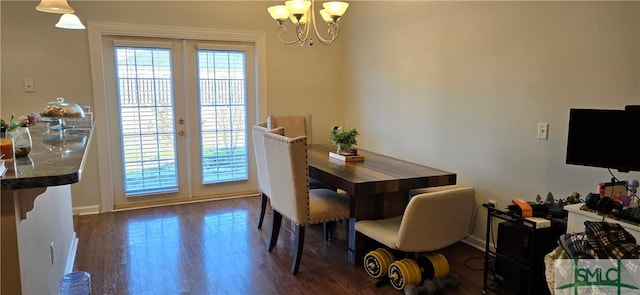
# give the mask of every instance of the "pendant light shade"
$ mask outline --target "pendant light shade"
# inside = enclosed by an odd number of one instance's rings
[[[36,10],[43,12],[52,13],[57,13],[61,14],[68,13],[73,13],[76,11],[68,4],[67,0],[41,0],[40,4],[36,7]]]
[[[58,22],[59,23],[56,23],[55,27],[59,28],[68,29],[84,29],[86,28],[81,22],[79,18],[74,14],[63,14],[60,18]]]

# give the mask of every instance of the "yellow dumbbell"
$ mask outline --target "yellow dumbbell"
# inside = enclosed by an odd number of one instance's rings
[[[411,285],[417,286],[424,280],[443,279],[449,276],[449,265],[444,255],[437,253],[431,253],[433,254],[421,255],[415,260],[407,258],[396,261],[389,266],[388,274],[391,285],[398,290],[403,290],[406,286]]]
[[[387,272],[389,266],[395,259],[394,255],[388,250],[384,248],[378,248],[378,249],[371,251],[365,255],[364,260],[364,266],[365,270],[371,277],[376,278],[380,278],[384,276]]]
[[[389,267],[388,274],[390,283],[395,289],[399,290],[403,290],[404,287],[410,284],[413,285],[418,285],[422,282],[422,277],[421,270],[417,263],[414,260],[407,258],[393,262]]]
[[[423,274],[423,280],[427,279],[442,278],[446,278],[449,274],[449,265],[447,260],[445,256],[439,253],[432,253],[430,254],[421,255],[416,258],[417,263],[421,269]]]

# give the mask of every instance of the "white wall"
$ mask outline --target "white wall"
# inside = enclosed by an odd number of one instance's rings
[[[569,109],[573,107],[608,108],[621,109],[630,104],[640,104],[640,2],[485,2],[360,1],[351,3],[348,13],[349,24],[342,33],[345,43],[345,122],[360,129],[359,146],[458,173],[458,182],[475,186],[479,204],[489,199],[497,200],[502,207],[515,198],[533,200],[537,194],[544,196],[550,191],[559,199],[578,191],[584,196],[595,189],[598,182],[608,181],[610,176],[606,169],[564,165]],[[537,122],[549,122],[549,141],[536,140]],[[480,212],[475,233],[476,237],[483,238],[486,212]],[[639,173],[617,174],[620,179],[640,178]]]
[[[330,46],[315,45],[311,47],[281,44],[276,37],[277,26],[266,11],[267,7],[281,1],[158,1],[71,1],[72,5],[83,22],[91,21],[112,22],[251,31],[265,31],[268,37],[267,46],[268,112],[275,114],[312,114],[314,141],[327,142],[330,129],[339,119],[339,113],[335,112],[342,100],[342,41]],[[22,114],[37,112],[48,102],[59,96],[64,96],[70,101],[85,105],[93,105],[90,64],[87,31],[64,30],[53,28],[59,16],[34,10],[39,1],[3,1],[1,13],[1,78],[0,116],[8,119],[11,113]],[[73,185],[73,207],[83,209],[100,204],[97,154],[101,149],[94,144],[89,149],[89,153],[81,182]],[[22,80],[29,77],[35,81],[35,93],[22,92]]]

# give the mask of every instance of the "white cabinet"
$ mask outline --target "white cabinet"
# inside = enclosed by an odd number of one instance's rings
[[[1,287],[2,293],[13,294],[57,294],[59,281],[61,277],[72,270],[78,240],[73,227],[70,184],[51,187],[2,191],[2,280]]]
[[[563,208],[568,211],[567,229],[567,233],[583,232],[585,229],[584,221],[603,221],[613,223],[618,223],[635,237],[637,243],[640,242],[640,227],[637,225],[615,219],[610,215],[602,215],[595,212],[579,209],[585,204],[582,203],[578,204],[568,205]]]

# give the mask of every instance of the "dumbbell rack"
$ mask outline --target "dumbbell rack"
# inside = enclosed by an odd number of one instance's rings
[[[529,283],[533,282],[534,275],[532,269],[535,250],[535,246],[530,246],[527,259],[524,261],[499,253],[498,249],[492,249],[491,244],[493,233],[493,227],[494,221],[517,223],[525,225],[530,228],[530,245],[536,245],[536,223],[509,212],[496,209],[492,204],[482,204],[488,210],[485,250],[484,270],[483,281],[483,287],[482,294],[489,294],[489,292],[496,294],[524,294],[522,293],[513,291],[503,287],[496,283],[496,270],[495,268],[497,259],[503,259],[514,265],[519,270],[525,272]],[[531,288],[527,288],[527,295],[535,294]]]

